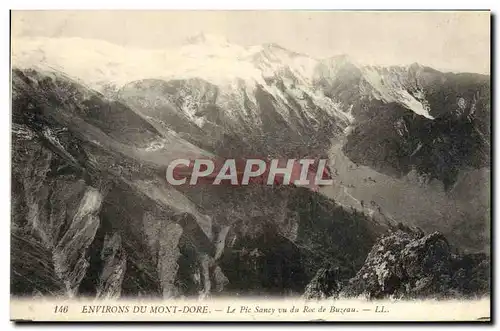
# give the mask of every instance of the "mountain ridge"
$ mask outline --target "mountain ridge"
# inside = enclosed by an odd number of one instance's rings
[[[32,247],[41,247],[39,254],[23,255],[29,261],[41,260],[45,267],[35,275],[48,282],[29,289],[74,295],[81,293],[103,297],[146,295],[169,297],[197,295],[204,297],[212,293],[273,294],[300,293],[321,266],[339,265],[343,279],[354,277],[378,237],[399,222],[399,227],[421,227],[427,232],[442,231],[454,246],[471,252],[487,250],[490,203],[486,196],[489,191],[490,83],[487,75],[445,73],[417,64],[384,67],[360,65],[343,55],[319,61],[272,44],[245,48],[203,35],[175,52],[162,50],[148,51],[128,49],[74,39],[67,45],[62,40],[15,41],[13,55],[13,220],[16,253],[25,241]],[[329,158],[335,185],[318,193],[304,188],[251,186],[229,188],[221,186],[170,187],[164,178],[166,165],[175,158],[246,158],[250,156],[273,158]],[[15,283],[16,293],[20,293],[31,267],[17,258]]]

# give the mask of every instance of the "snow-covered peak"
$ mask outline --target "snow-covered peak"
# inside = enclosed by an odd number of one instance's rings
[[[266,79],[279,77],[286,86],[294,86],[303,91],[314,91],[314,80],[318,78],[351,81],[356,77],[365,81],[372,87],[367,90],[377,98],[389,102],[400,102],[416,113],[431,119],[423,90],[413,86],[414,79],[409,79],[407,67],[394,67],[384,68],[360,66],[346,55],[338,56],[323,60],[318,60],[309,56],[291,51],[275,44],[268,44],[246,47],[231,43],[223,37],[204,34],[197,34],[179,47],[168,49],[157,49],[151,50],[125,47],[99,40],[76,38],[14,38],[12,46],[12,63],[14,67],[26,68],[53,69],[61,71],[93,88],[101,91],[113,86],[119,88],[132,81],[146,79],[178,79],[201,78],[230,91],[236,89],[244,81],[247,88],[252,89],[258,85],[266,86]]]
[[[76,38],[16,38],[12,45],[12,63],[14,67],[46,69],[56,69],[81,80],[91,87],[99,90],[109,84],[120,87],[131,81],[151,78],[166,79],[195,77],[206,79],[218,84],[233,80],[237,78],[254,80],[260,77],[259,71],[248,61],[244,61],[255,49],[227,43],[221,44],[219,37],[208,36],[204,35],[206,43],[188,43],[172,49],[144,49],[124,47],[100,40]],[[199,35],[196,40],[203,41]]]
[[[350,77],[359,76],[361,75],[361,70],[362,66],[346,54],[343,54],[319,60],[314,73],[315,79],[336,79],[339,75],[343,75],[348,74]]]
[[[134,48],[126,48],[101,40],[78,38],[52,38],[39,37],[35,38],[16,38],[12,44],[12,67],[27,68],[34,68],[44,70],[57,70],[83,82],[93,88],[99,90],[108,85],[121,86],[132,80],[158,76],[158,72],[162,72],[162,66],[158,66],[163,60],[164,52]]]

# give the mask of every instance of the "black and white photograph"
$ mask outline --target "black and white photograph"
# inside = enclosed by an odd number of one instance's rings
[[[10,43],[11,137],[10,294],[12,320],[139,321],[271,321],[350,320],[490,321],[492,152],[490,11],[397,11],[259,10],[248,11],[102,10],[12,10]],[[423,313],[412,307],[422,301]]]

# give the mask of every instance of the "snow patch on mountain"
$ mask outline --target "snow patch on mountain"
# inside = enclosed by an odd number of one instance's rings
[[[166,80],[200,78],[218,86],[223,91],[228,91],[231,96],[241,98],[238,102],[243,103],[244,95],[233,91],[245,90],[246,97],[255,103],[255,89],[259,86],[286,105],[289,101],[280,89],[268,84],[267,80],[278,77],[301,101],[300,93],[305,93],[313,97],[315,104],[325,106],[332,115],[339,116],[348,121],[352,120],[349,115],[342,112],[326,97],[313,86],[313,81],[317,78],[319,65],[321,76],[335,78],[342,68],[351,67],[362,71],[362,75],[374,97],[387,102],[398,102],[418,114],[432,119],[423,93],[416,88],[409,94],[405,73],[397,70],[383,72],[384,68],[363,67],[351,61],[347,56],[338,56],[330,59],[320,60],[285,49],[275,44],[269,44],[245,47],[231,43],[222,37],[201,34],[188,39],[180,47],[169,49],[153,49],[149,50],[130,47],[124,47],[103,41],[79,38],[16,38],[12,44],[12,64],[20,68],[33,68],[59,71],[84,82],[88,86],[104,93],[111,86],[118,89],[130,82],[149,78]],[[204,121],[194,115],[196,108],[186,104],[185,110],[187,116],[193,119],[200,127]]]
[[[409,109],[418,114],[430,119],[434,119],[429,113],[428,105],[416,99],[414,95],[411,95],[396,75],[383,75],[376,68],[370,67],[364,67],[363,69],[364,77],[374,89],[374,96],[379,99],[388,102],[399,102]],[[421,97],[421,90],[419,95]]]
[[[12,63],[19,68],[40,67],[53,67],[84,80],[95,88],[100,88],[106,82],[112,82],[120,86],[134,80],[149,78],[169,79],[176,78],[191,78],[195,77],[207,79],[216,83],[226,84],[237,78],[253,81],[264,85],[261,72],[249,60],[251,55],[259,51],[261,47],[251,47],[247,48],[236,45],[218,42],[214,43],[211,37],[208,43],[189,43],[175,49],[152,50],[124,47],[103,41],[79,38],[17,38],[12,46]]]

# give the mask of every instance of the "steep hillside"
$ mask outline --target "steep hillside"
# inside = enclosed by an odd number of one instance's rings
[[[89,295],[102,297],[133,296],[201,296],[230,293],[272,295],[301,294],[314,276],[331,277],[320,269],[335,267],[335,276],[347,280],[356,276],[378,237],[397,224],[428,233],[439,231],[448,239],[450,250],[489,251],[490,209],[490,76],[464,73],[443,73],[422,65],[379,67],[359,65],[344,55],[320,60],[271,44],[243,47],[212,36],[198,35],[176,49],[146,50],[127,48],[99,41],[73,38],[16,39],[13,48],[12,190],[13,294]],[[173,187],[165,181],[165,168],[176,158],[201,158],[329,158],[334,185],[315,193],[306,188],[254,185],[239,187],[201,185]]]
[[[170,160],[179,157],[205,157],[213,155],[196,147],[172,132],[159,130],[120,102],[105,100],[101,94],[90,90],[60,74],[16,69],[13,73],[13,92],[12,261],[12,292],[16,295],[88,295],[101,297],[140,296],[164,297],[198,295],[204,296],[217,292],[260,293],[299,294],[320,265],[334,263],[343,265],[348,275],[354,275],[377,236],[386,226],[374,223],[363,214],[345,210],[333,201],[307,189],[271,187],[256,185],[238,188],[213,186],[174,189],[164,181],[164,171]],[[274,265],[270,272],[280,276],[270,284],[269,277],[260,275],[262,267]],[[260,250],[261,259],[255,262],[252,257],[241,253]],[[254,285],[240,283],[243,269],[246,277],[250,277]],[[289,270],[296,270],[297,277],[288,278]],[[34,247],[36,251],[26,251],[24,247]],[[37,277],[34,283],[31,273]]]

